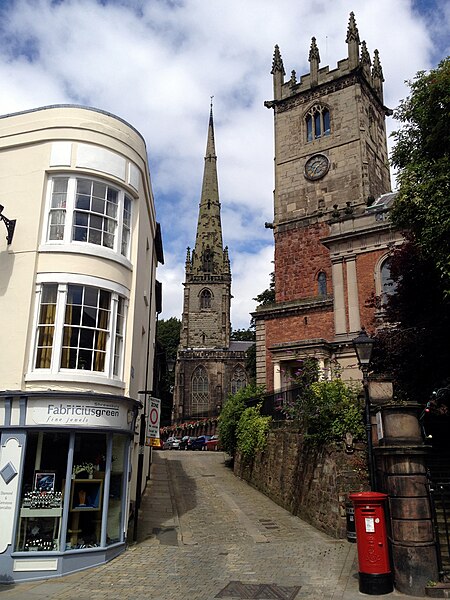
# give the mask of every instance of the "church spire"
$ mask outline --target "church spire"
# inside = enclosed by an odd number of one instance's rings
[[[213,109],[211,97],[211,104],[208,129],[202,189],[199,210],[195,247],[192,253],[192,275],[199,276],[223,275],[224,259],[219,196],[217,170],[217,159],[215,147]]]

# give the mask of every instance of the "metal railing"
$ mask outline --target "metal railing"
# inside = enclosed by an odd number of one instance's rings
[[[429,489],[434,523],[438,564],[438,568],[441,581],[450,581],[450,482],[437,482],[429,481]]]
[[[299,395],[300,387],[284,388],[270,393],[263,394],[261,414],[265,416],[271,416],[276,421],[282,421],[288,419],[289,417],[290,408],[294,405]],[[261,399],[255,398],[246,401],[247,406],[254,406],[261,402]]]

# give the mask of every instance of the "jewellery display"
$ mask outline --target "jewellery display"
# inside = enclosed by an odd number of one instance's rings
[[[22,503],[22,508],[37,509],[43,509],[60,508],[62,505],[62,492],[48,492],[33,491],[29,492],[26,492]]]

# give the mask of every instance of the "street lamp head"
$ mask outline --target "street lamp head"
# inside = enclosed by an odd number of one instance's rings
[[[353,344],[357,357],[359,365],[362,370],[366,370],[368,367],[371,361],[372,352],[375,341],[374,339],[367,335],[366,331],[363,326],[361,330],[357,337],[353,339]]]

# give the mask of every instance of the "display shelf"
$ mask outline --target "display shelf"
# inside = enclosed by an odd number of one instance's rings
[[[71,512],[80,512],[97,511],[101,510],[103,483],[103,479],[73,479],[72,482],[70,509]]]

